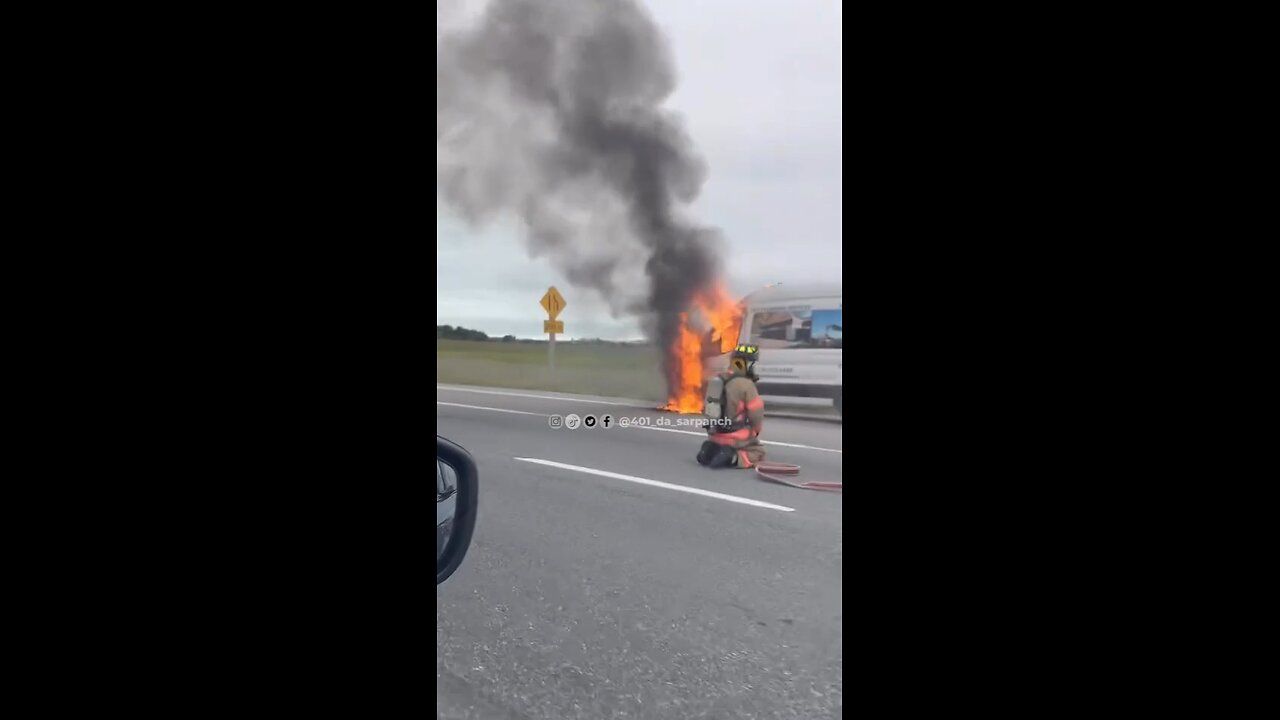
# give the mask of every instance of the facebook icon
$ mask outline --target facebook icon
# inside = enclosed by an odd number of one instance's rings
[[[611,426],[612,420],[611,416],[606,414],[601,417],[601,423],[603,427],[607,429]]]

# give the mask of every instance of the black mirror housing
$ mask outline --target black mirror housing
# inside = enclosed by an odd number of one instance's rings
[[[441,584],[456,571],[469,549],[476,519],[478,500],[478,475],[475,462],[466,450],[445,438],[437,436],[437,585]]]

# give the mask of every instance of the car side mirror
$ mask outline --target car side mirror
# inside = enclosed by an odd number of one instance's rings
[[[467,451],[453,442],[437,436],[437,585],[445,581],[459,567],[469,548],[476,519],[478,499],[478,477],[475,462]]]

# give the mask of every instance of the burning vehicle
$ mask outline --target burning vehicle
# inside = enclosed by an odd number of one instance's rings
[[[708,378],[727,369],[729,354],[738,343],[761,347],[761,356],[756,368],[760,393],[767,396],[829,399],[842,415],[842,287],[838,285],[806,284],[792,286],[776,285],[763,288],[737,302],[721,287],[695,295],[690,310],[680,315],[679,333],[666,352],[664,364],[669,390],[668,402],[661,409],[682,413],[701,413],[703,405],[703,390]]]

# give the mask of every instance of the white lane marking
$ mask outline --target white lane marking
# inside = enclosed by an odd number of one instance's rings
[[[540,459],[516,457],[515,460],[605,477],[660,488],[718,499],[740,504],[786,512],[794,512],[794,508],[787,507],[736,496],[719,493],[700,489],[601,470]]]
[[[575,397],[563,397],[473,388],[437,384],[437,390],[539,399],[567,402],[576,402],[640,408],[651,408],[651,404],[641,400],[634,400],[623,402],[582,399]],[[781,412],[778,417],[790,418],[830,420],[834,418],[824,415],[808,415],[788,409]],[[831,407],[829,402],[819,400],[812,402],[793,403],[795,407],[812,407],[816,408]],[[789,403],[796,401],[810,401],[815,399],[786,396],[764,395],[765,398],[772,398]],[[815,448],[824,450],[835,451],[823,448]]]
[[[763,440],[760,442],[766,445],[772,445],[827,452],[842,454],[842,450],[834,449],[775,441]],[[704,432],[680,430],[671,428],[663,428],[651,426],[637,425],[629,425],[629,428],[686,434],[705,437],[706,433]]]
[[[632,406],[627,403],[613,402],[541,395],[504,391],[486,390],[437,385],[438,390],[507,396],[580,403],[622,406]]]
[[[551,417],[548,414],[489,407],[437,401],[438,405],[516,414],[529,415],[541,417]],[[762,444],[842,454],[842,450],[797,444],[778,441],[762,440]],[[672,428],[665,428],[631,424],[629,428],[691,435],[705,438],[705,432],[681,430]]]
[[[549,417],[540,413],[522,411],[499,408],[488,407],[438,401],[437,402],[438,405],[443,405],[448,406],[507,413],[513,414],[530,415],[542,417]]]

